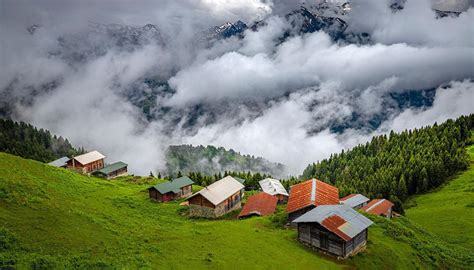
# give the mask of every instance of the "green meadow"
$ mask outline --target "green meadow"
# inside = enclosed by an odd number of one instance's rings
[[[406,218],[392,220],[371,216],[375,223],[369,230],[368,248],[354,257],[341,262],[315,252],[296,241],[296,231],[280,226],[285,217],[282,207],[275,216],[237,220],[234,213],[217,220],[193,219],[187,217],[186,206],[179,206],[180,202],[160,203],[150,202],[146,188],[163,180],[144,177],[126,177],[111,181],[79,175],[64,169],[56,168],[38,162],[0,153],[0,269],[232,269],[438,269],[472,269],[474,265],[474,255],[467,249],[446,243],[433,234]]]
[[[440,188],[429,193],[411,198],[406,204],[406,216],[430,231],[436,234],[446,242],[463,246],[474,251],[474,145],[467,149],[471,159],[471,163],[469,169],[463,172]]]

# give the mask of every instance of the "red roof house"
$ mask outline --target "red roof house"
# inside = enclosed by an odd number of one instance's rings
[[[394,204],[388,200],[384,199],[373,199],[375,200],[371,200],[368,204],[361,208],[364,211],[371,214],[384,216],[388,218],[392,218],[392,208]]]
[[[267,193],[263,192],[251,196],[247,199],[247,203],[244,206],[238,217],[241,218],[249,217],[255,215],[261,216],[270,215],[274,213],[278,202],[278,198]]]
[[[289,215],[290,222],[296,218],[307,212],[317,206],[322,205],[339,205],[339,196],[338,189],[331,185],[316,179],[311,179],[306,181],[292,186],[290,190],[290,194],[287,206],[286,211]]]

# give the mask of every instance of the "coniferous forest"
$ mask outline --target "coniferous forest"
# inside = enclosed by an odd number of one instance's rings
[[[474,127],[474,115],[466,116],[462,116],[455,120],[449,120],[443,123],[412,130],[406,130],[400,133],[392,132],[388,135],[375,136],[370,142],[355,147],[349,151],[343,151],[319,162],[311,164],[304,170],[301,179],[316,178],[338,186],[341,197],[351,193],[361,193],[372,198],[387,198],[394,202],[398,211],[402,211],[401,204],[408,196],[425,192],[441,185],[461,170],[465,170],[469,164],[469,158],[464,146],[472,144],[471,131]]]
[[[32,159],[43,162],[48,162],[64,156],[72,156],[84,152],[84,150],[77,150],[70,144],[68,140],[60,136],[52,135],[48,130],[38,129],[30,124],[22,122],[17,122],[10,120],[0,119],[0,152],[4,152],[25,158]]]

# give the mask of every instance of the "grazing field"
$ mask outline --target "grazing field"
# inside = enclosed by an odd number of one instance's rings
[[[275,217],[255,218],[237,221],[232,214],[220,220],[191,219],[186,216],[186,207],[179,206],[179,202],[171,203],[155,203],[149,201],[146,188],[161,181],[155,178],[127,177],[111,181],[79,175],[64,169],[54,168],[38,162],[0,153],[0,268],[75,269],[141,268],[150,269],[335,269],[348,268],[373,269],[472,268],[473,256],[467,249],[459,249],[438,240],[429,233],[404,218],[393,221],[371,216],[376,223],[369,229],[369,242],[366,250],[353,258],[341,262],[314,252],[296,242],[296,232],[280,226],[284,214],[280,211]]]
[[[406,216],[430,231],[436,234],[446,242],[463,246],[474,251],[474,146],[469,146],[468,151],[471,158],[470,168],[456,177],[445,185],[439,189],[426,194],[414,197],[407,202]]]

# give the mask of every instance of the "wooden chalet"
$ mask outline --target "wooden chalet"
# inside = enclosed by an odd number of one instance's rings
[[[370,199],[361,194],[351,194],[349,195],[344,197],[340,199],[340,203],[343,204],[347,205],[352,208],[357,209],[358,209],[364,206],[368,203]]]
[[[308,180],[292,186],[290,190],[290,193],[286,210],[290,222],[307,212],[316,207],[322,205],[339,205],[339,198],[338,189],[335,187],[319,180],[313,179]]]
[[[241,208],[241,200],[244,194],[244,185],[237,180],[230,176],[227,176],[222,179],[204,188],[190,197],[188,199],[190,214],[190,216],[195,216],[213,218],[218,217],[230,212]]]
[[[278,201],[278,198],[264,192],[259,193],[248,197],[247,201],[242,209],[242,210],[238,216],[240,218],[244,218],[254,216],[263,216],[270,215],[274,213],[276,209]]]
[[[93,174],[99,177],[101,177],[107,179],[111,179],[120,176],[124,176],[128,175],[127,164],[123,162],[115,162],[115,163],[108,165],[101,169],[94,172]]]
[[[355,254],[365,247],[368,237],[368,228],[373,222],[350,207],[346,205],[322,205],[315,208],[296,219],[293,222],[297,224],[298,232],[298,240],[303,243],[317,250],[334,255],[340,258],[345,258]]]
[[[391,201],[384,199],[373,199],[375,200],[371,200],[368,204],[360,209],[368,213],[375,215],[383,216],[388,218],[392,218],[393,214],[392,208],[394,205]]]
[[[267,178],[260,181],[259,182],[260,188],[261,186],[262,191],[278,198],[278,203],[286,203],[288,200],[289,195],[288,193],[279,180],[274,179],[270,178]]]
[[[67,161],[67,168],[72,169],[76,171],[84,174],[88,174],[94,172],[103,168],[104,166],[104,162],[105,156],[100,153],[101,152],[95,151],[94,151],[74,157]]]
[[[186,197],[192,194],[192,184],[194,184],[193,180],[185,176],[179,178],[153,186],[148,189],[150,199],[155,200],[161,202],[166,202],[174,200],[181,198]]]

